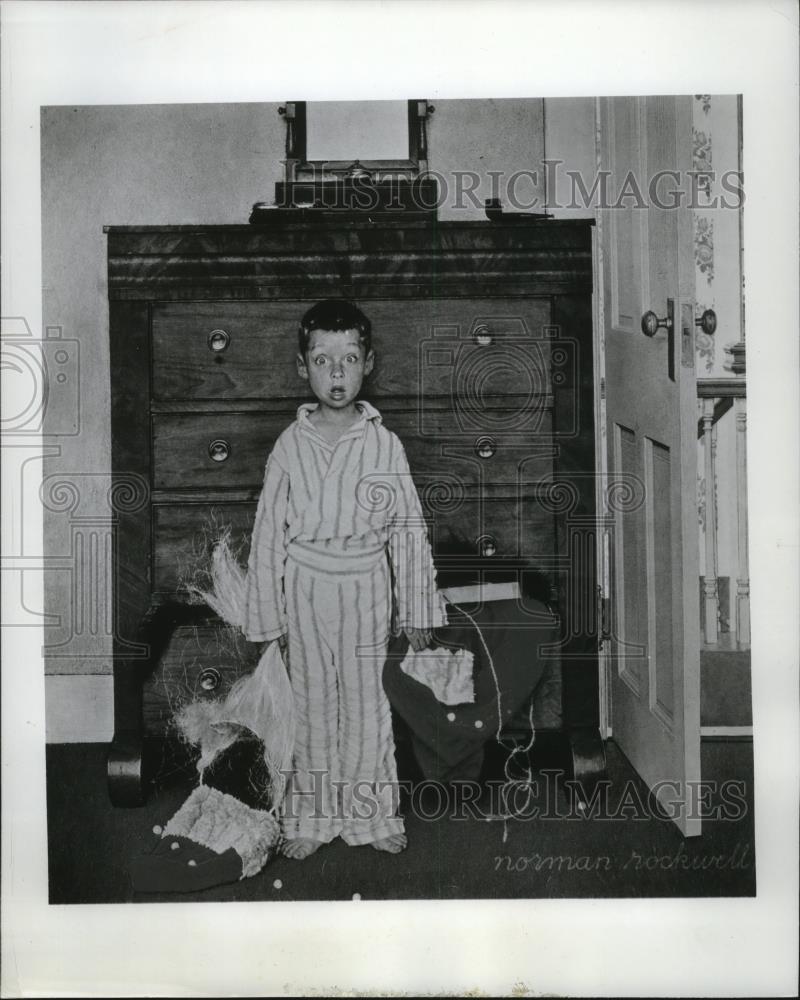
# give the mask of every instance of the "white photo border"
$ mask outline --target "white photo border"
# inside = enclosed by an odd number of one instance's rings
[[[350,991],[464,994],[468,992],[575,995],[794,995],[797,983],[798,815],[798,236],[797,5],[789,2],[578,2],[303,2],[22,2],[2,6],[2,310],[42,329],[39,109],[41,105],[276,101],[301,93],[307,99],[425,97],[527,97],[644,93],[743,93],[744,123],[746,325],[748,334],[748,407],[757,892],[755,899],[663,899],[235,904],[48,906],[44,758],[44,695],[40,632],[8,628],[3,641],[3,986],[3,996],[258,995]],[[32,580],[30,601],[40,600]]]

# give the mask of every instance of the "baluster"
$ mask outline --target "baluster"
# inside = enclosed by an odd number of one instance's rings
[[[738,570],[736,604],[736,638],[738,646],[748,648],[750,644],[749,563],[748,552],[748,514],[746,468],[747,464],[746,447],[746,398],[737,396],[734,400],[734,410],[736,421],[737,504],[737,528]]]
[[[717,547],[717,533],[715,495],[715,468],[713,438],[714,398],[703,398],[703,432],[704,472],[706,484],[705,564],[704,594],[705,614],[705,643],[712,644],[717,642],[718,616]]]

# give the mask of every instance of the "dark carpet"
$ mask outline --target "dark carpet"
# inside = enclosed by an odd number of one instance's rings
[[[394,857],[367,847],[352,848],[337,840],[302,862],[276,857],[255,877],[195,894],[133,894],[129,873],[131,860],[155,846],[154,826],[167,823],[197,781],[169,743],[162,747],[156,787],[143,808],[115,809],[107,799],[105,767],[106,747],[98,744],[50,745],[47,752],[49,879],[50,903],[307,900],[381,899],[691,897],[753,896],[756,889],[754,841],[752,744],[747,741],[713,740],[702,743],[702,767],[705,809],[715,815],[704,820],[702,837],[684,839],[671,821],[658,815],[641,781],[613,742],[606,744],[609,782],[589,809],[580,812],[571,793],[557,775],[546,769],[534,772],[535,784],[518,788],[514,803],[519,817],[503,822],[495,782],[502,769],[502,760],[488,755],[482,797],[423,784],[403,798],[409,847]]]

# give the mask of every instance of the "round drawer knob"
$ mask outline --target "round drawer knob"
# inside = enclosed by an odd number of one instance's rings
[[[476,328],[474,335],[474,340],[477,345],[483,347],[490,346],[493,342],[493,338],[488,328],[484,325],[481,325]]]
[[[486,557],[491,557],[495,555],[497,551],[497,541],[490,535],[482,535],[477,541],[477,547],[481,556]]]
[[[478,439],[475,444],[475,450],[477,455],[482,459],[488,459],[494,456],[497,447],[495,441],[490,437],[486,436]]]
[[[215,329],[209,334],[207,342],[210,350],[216,353],[225,351],[229,345],[230,341],[230,335],[225,331],[221,329]]]
[[[210,458],[216,462],[223,462],[227,460],[230,454],[230,446],[228,442],[222,439],[218,439],[211,442],[208,447],[208,453]]]
[[[219,688],[221,681],[221,673],[215,668],[205,668],[200,674],[198,680],[199,687],[206,692],[213,692]]]

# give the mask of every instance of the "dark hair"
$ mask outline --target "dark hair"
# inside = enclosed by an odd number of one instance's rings
[[[307,353],[312,331],[317,330],[336,331],[357,330],[366,354],[371,350],[371,322],[353,302],[345,299],[327,299],[317,303],[308,310],[301,319],[298,332],[299,349],[302,356]]]

